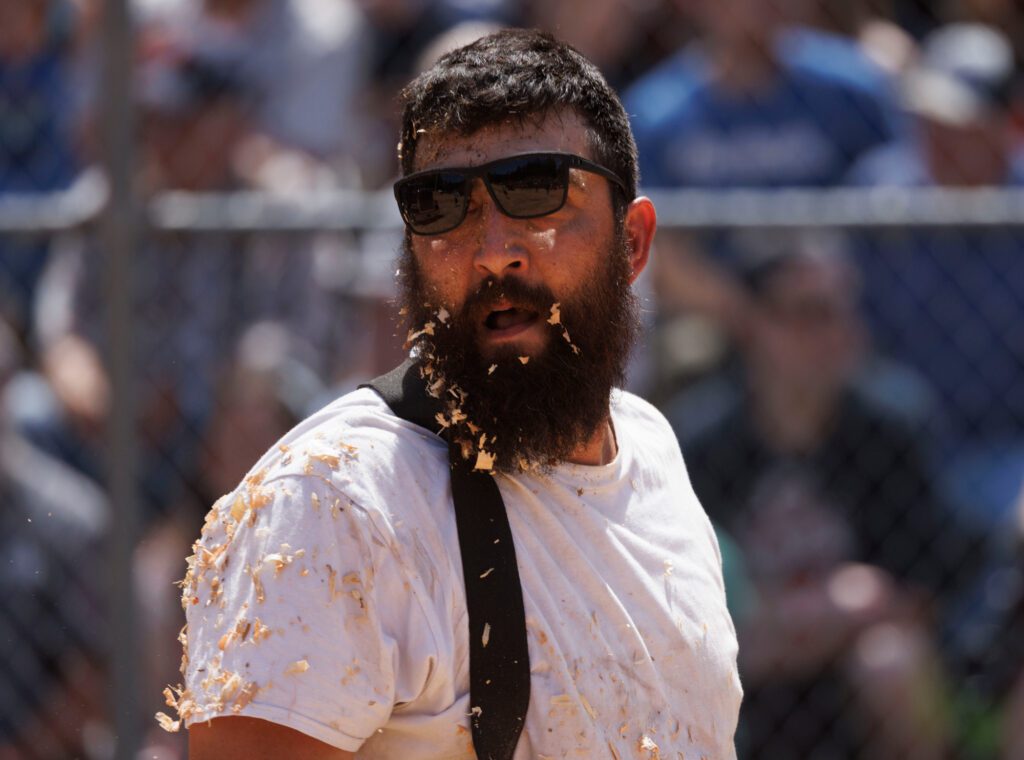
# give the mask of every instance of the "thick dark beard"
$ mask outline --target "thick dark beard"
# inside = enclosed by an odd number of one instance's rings
[[[617,223],[612,248],[603,259],[607,265],[581,281],[574,292],[557,297],[545,286],[529,286],[513,276],[485,280],[479,289],[468,297],[459,313],[450,314],[421,275],[407,235],[398,267],[400,295],[411,340],[426,371],[428,384],[446,404],[445,423],[463,447],[464,455],[482,468],[506,473],[531,469],[544,471],[564,461],[585,444],[608,418],[610,390],[623,384],[629,355],[639,333],[639,307],[630,285],[630,247],[620,219]],[[524,363],[514,347],[503,347],[485,357],[480,350],[478,331],[483,320],[502,296],[549,319],[550,337],[543,351]],[[558,319],[551,310],[558,303]]]

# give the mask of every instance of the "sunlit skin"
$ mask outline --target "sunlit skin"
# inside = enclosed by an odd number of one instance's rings
[[[572,293],[584,273],[591,271],[610,250],[615,235],[609,182],[598,176],[573,169],[567,204],[557,213],[540,218],[519,221],[501,214],[480,181],[474,189],[466,219],[457,229],[439,236],[413,236],[413,250],[425,279],[439,303],[455,314],[466,298],[489,276],[502,277],[513,274],[529,284],[545,283],[558,298]],[[573,114],[552,114],[541,122],[529,121],[523,126],[509,125],[481,130],[469,137],[426,135],[418,146],[414,170],[472,166],[517,153],[544,151],[566,151],[592,159],[582,121]],[[190,756],[196,760],[221,760],[292,757],[344,760],[355,756],[331,747],[294,730],[254,718],[224,717],[190,728]],[[647,262],[656,223],[654,205],[644,197],[631,202],[625,218],[625,233],[631,244],[631,282],[639,276]],[[481,325],[481,337],[487,345],[511,344],[524,355],[536,355],[556,335],[542,318],[525,328],[487,335]],[[616,452],[614,434],[607,422],[569,460],[577,464],[597,465],[612,461]]]
[[[556,213],[532,219],[513,219],[499,211],[480,179],[474,182],[466,218],[458,228],[437,236],[412,235],[412,249],[424,279],[438,305],[456,314],[466,299],[488,279],[513,276],[528,284],[545,284],[559,300],[573,294],[582,278],[602,265],[615,237],[611,185],[605,177],[573,168],[566,204]],[[414,171],[479,165],[503,157],[527,152],[554,151],[573,153],[593,160],[583,120],[573,112],[561,112],[521,124],[513,122],[483,129],[467,137],[424,134],[416,148]],[[478,333],[482,351],[510,344],[520,356],[535,356],[557,335],[546,322],[547,314],[541,314],[530,322],[492,330],[481,322]],[[624,232],[631,243],[631,283],[640,275],[647,261],[656,223],[654,206],[647,198],[638,198],[627,207]],[[616,450],[611,426],[605,423],[569,460],[574,463],[597,465],[612,461]],[[512,303],[498,303],[495,310],[516,306]]]

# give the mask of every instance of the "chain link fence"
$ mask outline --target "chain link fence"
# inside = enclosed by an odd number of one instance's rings
[[[284,431],[322,404],[398,362],[402,352],[389,302],[401,228],[392,200],[396,89],[443,50],[505,24],[536,25],[556,31],[594,60],[621,92],[634,123],[644,184],[659,210],[659,233],[650,269],[637,285],[644,300],[645,334],[630,371],[632,388],[660,406],[677,432],[695,488],[720,534],[729,602],[740,637],[745,700],[737,742],[740,758],[1024,758],[1024,580],[1020,544],[1024,481],[1024,198],[1020,160],[1024,13],[1013,1],[660,0],[541,3],[528,0],[8,0],[0,6],[0,523],[0,642],[0,758],[184,758],[184,739],[155,725],[164,685],[179,681],[181,611],[175,582],[207,509]]]

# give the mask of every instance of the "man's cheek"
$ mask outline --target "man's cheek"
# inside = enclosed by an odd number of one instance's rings
[[[531,247],[536,254],[549,257],[553,255],[557,247],[558,235],[557,230],[552,227],[547,227],[543,229],[531,230],[530,237]]]

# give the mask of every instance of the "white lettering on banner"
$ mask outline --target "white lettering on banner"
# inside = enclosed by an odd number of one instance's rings
[[[783,125],[774,129],[754,128],[738,130],[731,134],[701,131],[677,138],[670,146],[666,159],[674,174],[688,183],[707,184],[727,184],[735,186],[761,185],[768,181],[774,184],[803,183],[828,174],[838,159],[834,144],[808,123]]]

